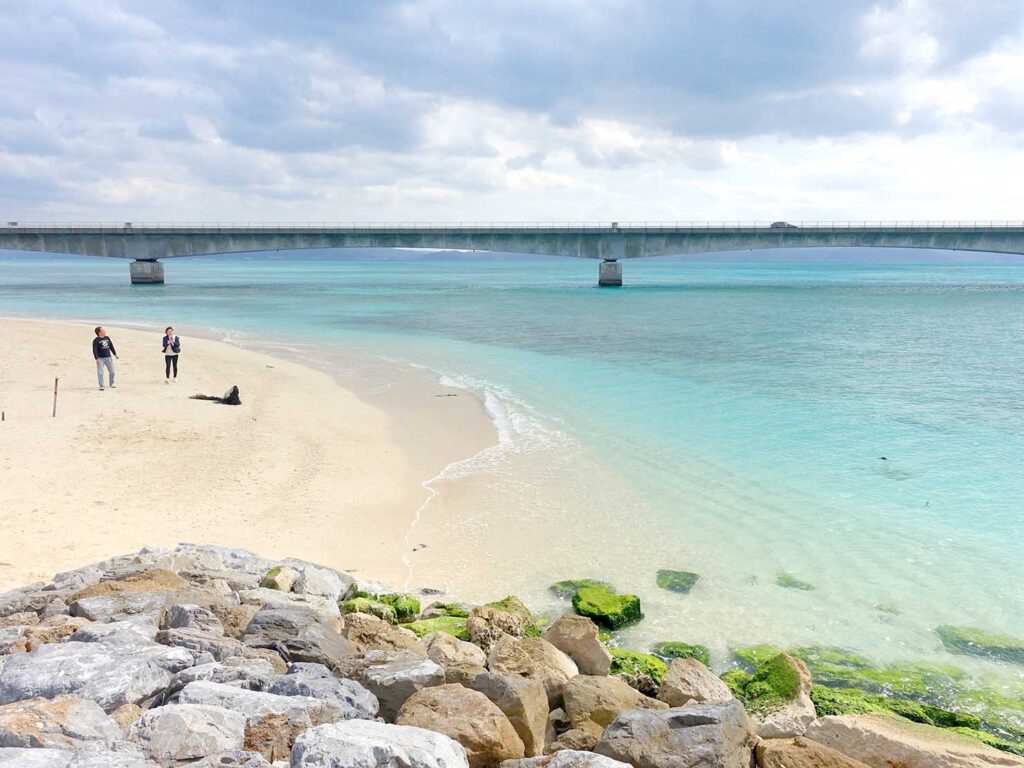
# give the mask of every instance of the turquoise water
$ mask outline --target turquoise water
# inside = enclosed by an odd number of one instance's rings
[[[852,647],[877,657],[944,657],[932,630],[938,623],[969,624],[1024,637],[1024,265],[628,262],[623,290],[595,289],[596,264],[578,260],[336,260],[278,255],[169,261],[166,287],[130,287],[124,261],[10,255],[0,257],[0,312],[69,317],[104,323],[141,322],[216,329],[234,339],[264,338],[302,345],[308,354],[385,357],[424,366],[487,393],[504,434],[503,450],[463,469],[471,488],[426,511],[417,537],[464,541],[466,555],[456,564],[424,561],[418,574],[450,580],[468,594],[489,574],[488,590],[515,589],[536,602],[551,601],[544,588],[554,578],[603,575],[644,598],[648,619],[625,634],[626,640],[679,639],[708,643],[721,655],[729,645],[747,642],[825,642]],[[653,586],[654,570],[665,567],[699,571],[703,579],[688,597],[666,593]],[[774,582],[783,570],[817,586],[812,592],[783,589]]]

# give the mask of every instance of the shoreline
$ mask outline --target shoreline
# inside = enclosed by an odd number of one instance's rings
[[[88,353],[93,327],[75,321],[14,317],[0,318],[0,332],[19,341],[0,376],[6,419],[0,457],[7,480],[0,489],[0,508],[6,509],[8,534],[0,552],[0,590],[40,578],[84,560],[152,544],[173,544],[191,538],[233,542],[272,554],[283,552],[400,583],[411,581],[408,546],[416,512],[435,498],[428,486],[451,467],[494,445],[497,431],[477,396],[392,367],[388,397],[370,398],[345,385],[325,367],[320,370],[295,357],[216,338],[217,332],[188,331],[184,337],[180,384],[162,385],[163,361],[156,344],[162,331],[138,323],[107,327],[119,349],[118,388],[98,393]],[[195,391],[218,395],[233,384],[239,384],[243,405],[233,409],[187,399]],[[49,417],[55,376],[62,378],[57,419]],[[97,480],[106,476],[117,479],[111,486]]]

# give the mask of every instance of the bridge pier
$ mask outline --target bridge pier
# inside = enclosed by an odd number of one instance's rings
[[[130,263],[130,276],[132,285],[149,284],[164,284],[164,265],[156,260],[136,260]]]
[[[622,264],[617,260],[612,259],[602,261],[599,265],[599,278],[598,283],[599,287],[622,287]]]

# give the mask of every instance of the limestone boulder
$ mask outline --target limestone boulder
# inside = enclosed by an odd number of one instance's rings
[[[0,768],[68,768],[74,753],[70,750],[33,748],[0,748]]]
[[[261,690],[274,695],[319,699],[333,702],[340,706],[341,719],[373,719],[378,714],[379,704],[375,696],[356,681],[333,677],[327,667],[320,667],[328,674],[322,677],[317,671],[297,670],[286,675],[276,676],[266,682]]]
[[[218,753],[189,764],[189,768],[276,768],[262,754],[244,749],[227,751]],[[286,766],[286,762],[276,764]]]
[[[396,718],[396,724],[423,728],[445,734],[465,747],[470,768],[490,768],[505,760],[524,757],[524,744],[503,712],[483,694],[458,685],[444,685],[424,689],[411,696],[402,706]]]
[[[525,677],[538,680],[544,687],[551,708],[561,705],[562,691],[567,681],[579,674],[577,666],[568,656],[546,640],[539,637],[516,637],[509,635],[504,635],[494,643],[488,656],[488,669],[503,675]]]
[[[223,622],[213,611],[200,605],[175,603],[166,607],[160,620],[160,628],[165,630],[176,629],[196,630],[209,635],[224,636],[224,630]]]
[[[500,768],[632,768],[628,764],[617,761],[610,758],[587,751],[565,749],[549,755],[507,761],[501,764]]]
[[[259,691],[246,690],[227,684],[199,681],[186,685],[179,695],[179,703],[219,707],[241,713],[248,717],[270,714],[283,715],[291,722],[307,727],[347,719],[354,714],[339,701],[301,696],[285,696]]]
[[[600,640],[598,626],[588,617],[565,613],[542,633],[542,637],[571,658],[576,664],[581,675],[604,676],[609,674],[612,658],[610,651]]]
[[[592,751],[599,741],[603,733],[603,729],[594,722],[586,722],[580,727],[573,727],[561,734],[545,748],[545,754],[555,754],[561,751]]]
[[[396,652],[376,650],[367,652],[360,657],[348,660],[338,667],[337,674],[341,677],[355,680],[375,696],[379,704],[379,715],[387,721],[393,721],[400,708],[409,697],[421,689],[445,684],[445,673],[439,665],[420,655],[404,651]]]
[[[518,600],[515,604],[505,605],[503,609],[488,605],[478,606],[472,609],[467,620],[467,630],[470,640],[487,651],[503,636],[522,637],[533,623],[532,616]]]
[[[814,721],[807,729],[805,736],[809,740],[823,745],[875,768],[889,768],[894,765],[903,768],[985,768],[989,766],[1024,766],[1024,758],[1011,755],[950,731],[889,716],[872,714],[862,715],[827,716]]]
[[[163,764],[179,761],[200,759],[223,751],[242,748],[244,740],[246,719],[244,714],[219,707],[185,704],[150,709],[130,727],[127,735],[130,740],[140,745],[145,753],[152,759]]]
[[[723,704],[692,704],[662,711],[638,710],[621,713],[604,732],[594,751],[601,755],[641,768],[749,768],[756,737],[742,705],[736,700]]]
[[[290,768],[377,768],[381,766],[400,766],[404,768],[468,768],[466,751],[459,743],[440,733],[420,728],[359,720],[319,726],[308,730],[298,737],[292,751]]]
[[[755,750],[758,768],[870,768],[865,763],[842,754],[828,747],[800,737],[789,739],[770,739],[760,741]]]
[[[37,698],[0,706],[0,747],[76,749],[87,742],[111,743],[120,740],[122,735],[120,726],[94,702],[69,696],[60,696],[53,699]]]
[[[578,675],[567,682],[564,688],[564,709],[573,728],[579,728],[593,731],[589,724],[597,725],[598,735],[623,712],[629,710],[668,710],[668,705],[663,702],[645,695],[637,691],[619,678]]]
[[[435,632],[425,636],[421,642],[426,649],[427,657],[446,669],[450,666],[457,665],[468,665],[485,666],[487,662],[486,654],[475,644],[461,640],[449,634],[441,632]]]
[[[306,563],[301,566],[300,574],[293,588],[296,593],[301,594],[323,596],[336,603],[340,600],[341,596],[353,581],[351,577],[333,570]]]
[[[764,705],[757,701],[751,702],[751,709],[759,736],[763,738],[784,738],[804,735],[807,727],[816,717],[816,711],[810,696],[812,680],[807,665],[800,659],[783,653],[762,665],[755,674],[753,682],[763,679],[769,688]]]
[[[672,660],[663,678],[657,698],[672,707],[682,706],[690,702],[701,703],[724,703],[734,698],[732,692],[724,682],[703,664],[694,658]]]
[[[260,582],[259,586],[263,588],[277,590],[283,592],[290,592],[295,584],[299,577],[299,572],[287,565],[276,565],[265,573]]]
[[[406,629],[394,625],[368,613],[350,613],[345,616],[343,634],[359,652],[372,650],[407,651],[423,656],[427,655],[426,650],[414,633]]]
[[[337,603],[323,596],[307,594],[298,594],[262,587],[256,589],[239,591],[238,598],[242,604],[256,605],[261,607],[270,605],[303,607],[316,612],[328,618],[338,617],[341,613]]]
[[[117,621],[131,616],[147,616],[155,625],[168,598],[168,593],[160,592],[126,592],[81,598],[70,603],[69,608],[71,615],[92,621],[105,622]],[[102,582],[99,586],[110,582]]]
[[[445,675],[445,682],[450,684],[453,683],[461,684],[467,687],[472,687],[471,682],[478,675],[488,671],[485,666],[477,664],[454,664],[443,668]]]
[[[177,702],[180,691],[193,682],[203,681],[231,685],[240,689],[255,690],[262,690],[268,680],[275,675],[274,669],[267,661],[260,659],[228,659],[225,663],[212,662],[188,668],[175,674],[156,703],[162,705]]]
[[[165,593],[189,588],[189,583],[176,574],[166,569],[155,568],[139,572],[131,573],[123,577],[104,581],[88,586],[69,595],[66,600],[69,605],[83,599],[133,593]]]
[[[542,685],[539,681],[527,678],[511,677],[492,672],[483,671],[467,682],[465,686],[484,695],[503,712],[523,742],[525,756],[530,757],[542,754],[545,746],[549,709],[547,696]]]
[[[352,642],[340,635],[333,623],[326,617],[312,609],[300,605],[278,604],[268,604],[259,610],[252,618],[242,637],[242,642],[251,647],[275,650],[287,661],[311,662],[320,663],[333,668],[344,658],[357,655],[358,651]]]

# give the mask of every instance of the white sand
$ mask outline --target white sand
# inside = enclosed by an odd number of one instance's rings
[[[118,349],[117,388],[98,391],[91,351],[93,328],[74,324],[27,320],[0,320],[3,356],[0,372],[0,406],[6,417],[0,428],[0,590],[51,576],[55,572],[146,546],[192,541],[250,548],[268,557],[291,556],[366,573],[368,577],[400,583],[405,576],[406,531],[426,493],[420,484],[451,462],[472,454],[494,439],[493,430],[475,398],[421,395],[418,416],[395,423],[396,415],[361,401],[322,372],[222,343],[183,335],[179,382],[165,385],[160,333],[107,327]],[[235,407],[188,399],[194,393],[221,395],[231,384],[239,385],[243,404]],[[54,377],[60,377],[57,418],[51,417]]]

